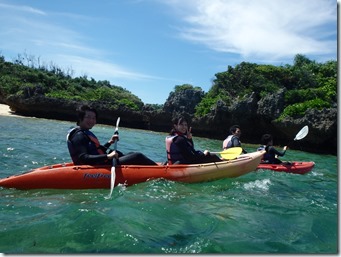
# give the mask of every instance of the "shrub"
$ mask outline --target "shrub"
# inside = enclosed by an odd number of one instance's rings
[[[214,97],[214,98],[207,96],[205,96],[202,100],[195,108],[195,117],[200,117],[204,116],[209,113],[210,113],[212,106],[216,104],[217,100],[221,98],[217,97]]]
[[[286,117],[289,116],[295,118],[297,118],[303,116],[308,109],[316,109],[320,110],[324,108],[330,108],[331,104],[330,103],[320,99],[312,99],[314,100],[309,100],[301,103],[297,103],[290,105],[286,107],[281,115],[278,119],[281,120]]]

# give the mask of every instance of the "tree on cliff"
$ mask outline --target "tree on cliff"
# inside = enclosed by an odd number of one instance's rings
[[[143,107],[143,102],[136,96],[127,90],[119,86],[111,85],[109,81],[96,81],[92,78],[88,79],[86,75],[80,77],[72,78],[70,74],[74,73],[69,69],[65,71],[54,64],[46,65],[40,64],[39,59],[26,55],[19,55],[14,63],[5,61],[4,57],[0,57],[0,99],[4,102],[6,98],[12,95],[21,96],[26,98],[36,94],[44,95],[46,97],[69,100],[88,101],[97,101],[110,103],[111,108],[115,109],[119,107],[137,111]]]
[[[293,117],[303,115],[308,108],[317,109],[328,108],[337,105],[337,61],[329,61],[325,63],[318,63],[307,58],[303,55],[296,55],[292,66],[288,65],[280,66],[267,65],[243,62],[234,67],[228,66],[227,71],[215,74],[212,87],[203,98],[201,102],[196,109],[196,116],[201,116],[209,113],[211,108],[219,101],[223,101],[227,106],[237,99],[242,99],[255,91],[259,99],[280,89],[285,89],[285,108],[280,118],[287,116]]]

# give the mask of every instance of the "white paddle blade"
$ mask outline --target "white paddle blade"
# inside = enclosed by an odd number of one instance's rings
[[[116,122],[116,126],[114,134],[118,134],[118,129],[120,121],[120,117],[119,116]],[[114,150],[117,150],[117,140],[115,140],[114,146]]]
[[[115,183],[116,177],[115,169],[114,165],[111,169],[111,186],[109,195],[106,197],[104,198],[109,199],[111,198]]]
[[[116,131],[118,131],[118,129],[120,121],[120,117],[118,117],[116,124],[115,132]]]
[[[294,140],[294,141],[304,139],[302,138],[306,137],[309,131],[309,127],[307,125],[305,126],[299,131]]]
[[[116,160],[113,160],[113,164],[111,170],[111,176],[110,191],[109,195],[106,197],[104,198],[109,199],[111,198],[115,183],[116,177],[115,168],[116,164]],[[118,134],[118,129],[120,121],[120,117],[117,118],[116,124],[115,133]],[[117,139],[114,144],[114,149],[116,152],[117,148]]]

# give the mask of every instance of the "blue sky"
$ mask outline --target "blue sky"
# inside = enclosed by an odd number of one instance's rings
[[[201,87],[206,93],[210,88],[216,73],[226,71],[228,65],[234,66],[242,61],[278,65],[292,64],[294,56],[299,53],[319,62],[337,59],[337,2],[333,0],[106,0],[60,0],[56,1],[20,0],[0,0],[0,53],[8,62],[23,54],[37,58],[43,64],[54,64],[64,69],[74,71],[74,76],[85,76],[99,80],[108,80],[111,84],[121,86],[139,97],[144,103],[163,104],[176,85],[189,84]]]

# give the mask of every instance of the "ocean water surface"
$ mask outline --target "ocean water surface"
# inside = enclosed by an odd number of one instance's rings
[[[165,253],[178,254],[183,253],[216,254],[315,254],[334,254],[338,252],[338,176],[337,157],[332,155],[320,155],[289,149],[282,160],[313,161],[317,164],[312,171],[304,175],[291,174],[266,170],[258,170],[237,178],[219,180],[205,183],[187,184],[162,180],[151,181],[128,187],[121,186],[115,187],[112,199],[105,199],[110,190],[21,190],[0,188],[0,253],[24,254],[44,253],[48,254],[71,253],[127,253],[160,254]],[[71,122],[10,116],[0,116],[0,178],[20,173],[42,166],[70,161],[65,139],[68,129],[76,124]],[[124,153],[132,151],[140,151],[155,161],[163,163],[166,159],[164,139],[167,133],[163,133],[120,127],[118,149]],[[222,141],[195,137],[194,133],[194,141],[197,149],[216,151],[220,151]],[[101,142],[106,142],[114,131],[115,120],[113,126],[97,125],[93,130]],[[255,151],[258,145],[243,144],[248,152]]]

